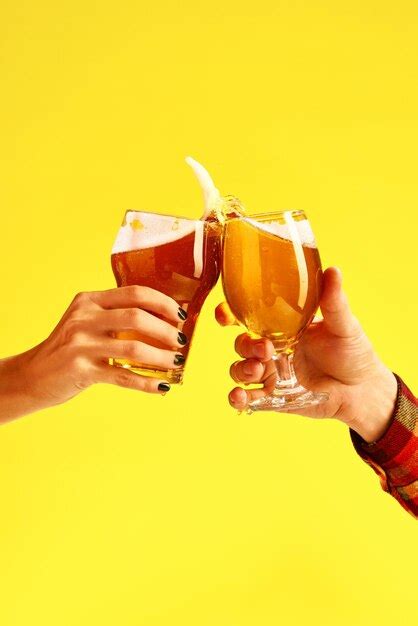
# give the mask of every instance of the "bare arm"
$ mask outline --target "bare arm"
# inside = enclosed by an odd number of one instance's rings
[[[77,295],[50,336],[38,345],[23,353],[0,360],[0,424],[23,415],[65,402],[93,384],[103,382],[151,393],[166,393],[170,387],[162,380],[144,377],[125,369],[110,366],[107,361],[111,357],[149,363],[159,369],[173,369],[180,366],[174,363],[176,352],[184,344],[179,339],[179,332],[175,325],[184,319],[184,311],[180,316],[178,304],[171,298],[148,287],[130,286],[105,291],[82,293]],[[115,338],[116,332],[132,330],[140,333],[143,340],[123,340]],[[165,348],[155,348],[154,343]]]

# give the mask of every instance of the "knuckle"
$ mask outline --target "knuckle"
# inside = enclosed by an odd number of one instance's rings
[[[117,385],[121,387],[152,393],[157,393],[157,388],[155,379],[143,377],[128,370],[120,368],[115,368],[116,370],[113,382]]]
[[[131,382],[131,378],[129,373],[125,370],[121,368],[117,368],[115,374],[115,381],[117,385],[122,386],[128,386]]]
[[[134,299],[139,301],[143,298],[146,293],[147,287],[142,286],[138,285],[134,285],[130,287],[131,294]]]
[[[73,300],[72,304],[72,308],[74,309],[83,308],[86,304],[88,300],[88,296],[86,292],[80,292],[78,293],[77,293]]]
[[[72,370],[79,374],[86,374],[89,372],[90,368],[90,364],[88,360],[88,359],[81,355],[77,354],[73,356],[71,364],[72,368]]]
[[[87,345],[87,337],[86,333],[82,330],[82,326],[81,322],[77,320],[73,323],[66,329],[67,343],[73,346],[80,347]]]
[[[81,347],[85,346],[87,343],[87,335],[81,329],[73,332],[71,338],[71,343],[74,345]]]
[[[139,309],[132,308],[124,310],[123,315],[123,322],[130,326],[137,328],[141,325],[142,315],[141,311]]]
[[[137,388],[137,384],[138,382],[134,374],[128,370],[121,368],[116,368],[115,377],[115,384],[122,387],[133,388]]]
[[[124,343],[123,347],[123,352],[128,358],[133,360],[137,362],[142,360],[143,352],[143,347],[141,342],[129,341]]]
[[[80,346],[85,344],[87,337],[86,333],[84,329],[85,324],[85,320],[78,314],[72,314],[69,315],[65,323],[64,329],[65,337],[66,342],[70,344]]]

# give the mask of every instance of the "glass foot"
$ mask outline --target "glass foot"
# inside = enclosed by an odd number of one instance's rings
[[[303,409],[326,402],[329,398],[329,394],[325,392],[315,392],[309,391],[301,386],[297,386],[290,389],[285,389],[277,390],[270,395],[251,401],[247,407],[246,411],[250,414],[256,411],[273,411],[297,413],[298,410]]]

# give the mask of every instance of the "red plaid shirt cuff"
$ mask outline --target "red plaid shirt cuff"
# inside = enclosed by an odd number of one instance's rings
[[[398,389],[395,407],[390,426],[383,436],[376,442],[368,444],[355,431],[350,431],[352,441],[357,452],[367,464],[371,466],[380,479],[382,488],[396,498],[403,507],[416,518],[418,518],[418,400],[400,378],[395,374],[398,384]]]

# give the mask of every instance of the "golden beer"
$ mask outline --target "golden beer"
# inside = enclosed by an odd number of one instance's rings
[[[194,330],[200,311],[207,296],[216,283],[220,272],[220,228],[218,223],[214,222],[187,219],[141,212],[128,211],[115,243],[111,259],[112,267],[118,286],[135,285],[148,286],[172,297],[187,313],[187,321],[177,323],[177,328],[183,332],[188,339],[188,343],[176,351],[183,354],[186,359],[189,351]],[[149,366],[145,363],[131,363],[121,360],[114,360],[115,365],[128,367],[137,373],[166,379],[175,383],[182,382],[184,367],[166,371],[161,371]],[[156,347],[168,349],[157,341],[142,337],[140,333],[132,331],[118,332],[118,338],[141,340]]]
[[[288,211],[283,213],[258,215],[254,219],[245,217],[228,220],[225,226],[223,245],[223,287],[229,305],[235,317],[253,333],[272,340],[277,350],[287,349],[295,343],[307,325],[311,322],[319,303],[322,273],[320,259],[313,235],[305,215],[302,211]]]

